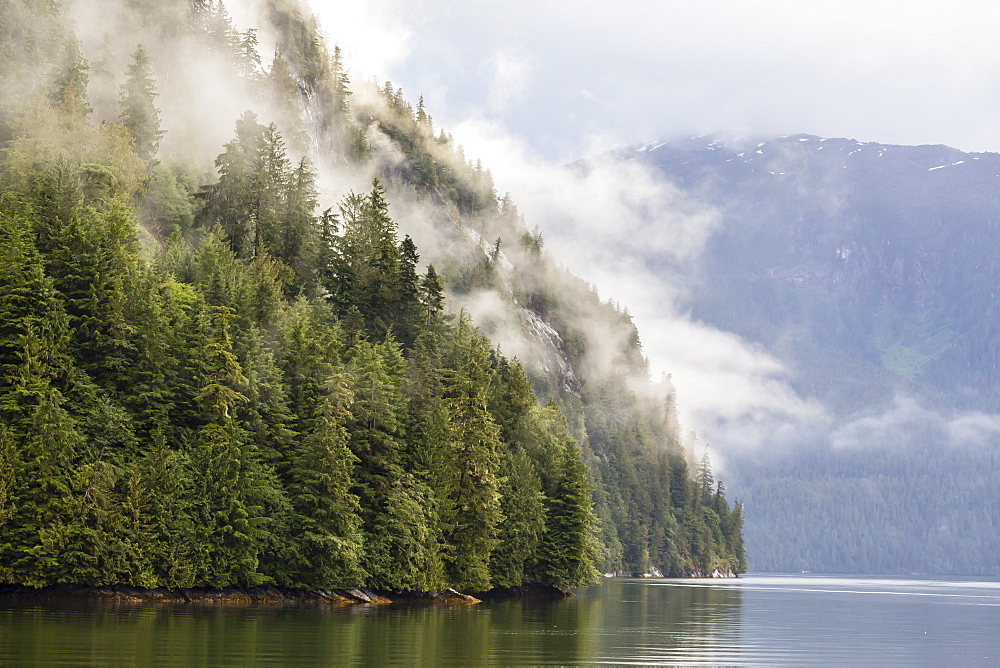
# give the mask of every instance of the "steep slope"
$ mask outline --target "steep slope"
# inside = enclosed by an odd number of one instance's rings
[[[530,580],[566,587],[591,583],[597,570],[685,573],[745,571],[741,508],[729,505],[706,460],[694,474],[680,440],[670,387],[649,385],[636,330],[626,313],[553,264],[508,197],[497,198],[488,169],[469,161],[446,133],[436,133],[421,102],[415,110],[391,84],[349,83],[337,49],[326,46],[312,17],[294,0],[253,4],[260,25],[237,30],[222,2],[101,2],[103,24],[94,28],[91,3],[21,1],[12,16],[26,22],[36,13],[50,28],[37,59],[4,52],[3,82],[33,80],[37,85],[0,116],[0,235],[4,236],[0,401],[0,579],[35,586],[57,582],[178,586],[363,584],[397,590],[514,586]],[[503,351],[473,328],[462,302]],[[268,65],[257,49],[262,42],[275,45]]]

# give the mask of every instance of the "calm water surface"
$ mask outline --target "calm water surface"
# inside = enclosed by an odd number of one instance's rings
[[[671,580],[609,580],[568,600],[552,602],[507,602],[470,606],[355,606],[347,608],[219,608],[188,606],[37,605],[0,602],[0,664],[5,665],[526,665],[614,664],[619,665],[881,665],[1000,666],[1000,583],[981,580],[890,579],[803,576],[748,576],[737,580],[713,581]]]

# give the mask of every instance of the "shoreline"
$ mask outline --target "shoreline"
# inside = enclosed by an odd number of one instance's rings
[[[218,605],[231,606],[258,605],[284,606],[289,605],[321,605],[334,606],[412,604],[445,604],[474,605],[486,601],[497,601],[517,598],[554,599],[575,596],[570,592],[546,585],[530,584],[512,588],[500,587],[481,592],[461,592],[451,589],[428,592],[393,592],[368,588],[299,589],[266,585],[243,587],[144,588],[126,585],[91,586],[68,584],[59,584],[36,588],[22,585],[0,584],[0,600],[11,600],[57,602],[98,602],[122,604]]]
[[[697,572],[672,575],[665,575],[659,571],[655,571],[644,573],[627,572],[623,571],[603,573],[600,575],[604,578],[656,578],[679,579],[738,579],[741,575],[731,571],[723,572],[716,569],[712,573],[708,574]]]

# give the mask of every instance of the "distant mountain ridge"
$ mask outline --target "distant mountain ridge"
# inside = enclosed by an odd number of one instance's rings
[[[799,389],[817,394],[845,413],[891,397],[899,389],[939,398],[944,392],[964,408],[997,406],[1000,365],[997,249],[1000,245],[1000,154],[968,153],[944,146],[901,146],[796,135],[766,140],[705,137],[643,145],[619,151],[615,157],[651,165],[667,179],[718,208],[724,220],[701,256],[692,306],[694,316],[758,342],[793,365],[800,375]],[[818,354],[848,371],[833,381],[826,365],[815,364]]]

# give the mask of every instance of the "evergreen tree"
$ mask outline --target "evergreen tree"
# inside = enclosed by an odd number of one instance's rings
[[[594,566],[598,553],[597,541],[592,532],[596,521],[591,509],[591,488],[586,479],[586,467],[573,442],[568,441],[559,464],[556,487],[546,500],[546,528],[539,548],[535,573],[540,581],[560,587],[578,587],[596,583],[598,574]]]
[[[131,495],[136,514],[146,525],[141,546],[149,563],[148,586],[189,587],[206,583],[198,578],[199,560],[205,558],[204,547],[200,539],[203,528],[195,523],[198,518],[194,495],[194,465],[187,451],[170,447],[160,430],[152,435],[152,446],[138,463]]]
[[[715,483],[711,468],[711,464],[708,452],[706,448],[698,467],[695,481],[697,488],[697,497],[700,503],[707,505],[712,504],[713,488]]]
[[[362,554],[360,508],[358,497],[351,493],[352,480],[351,471],[360,460],[349,450],[349,433],[346,426],[350,418],[348,406],[352,398],[344,377],[333,376],[329,381],[328,394],[320,400],[310,433],[302,441],[294,456],[289,473],[289,494],[296,513],[294,521],[295,561],[287,566],[297,582],[310,587],[350,586],[365,581],[360,566]]]
[[[501,511],[503,518],[497,528],[497,539],[490,557],[490,579],[493,586],[512,587],[521,586],[534,569],[534,560],[546,526],[545,497],[541,489],[541,484],[532,461],[522,450],[506,452],[501,459]]]
[[[158,95],[150,59],[144,47],[140,44],[132,55],[132,61],[127,70],[126,81],[121,87],[120,104],[120,122],[133,136],[135,143],[135,151],[143,160],[152,161],[158,150],[160,141],[165,133],[161,128],[160,112],[153,104]]]
[[[439,277],[433,265],[429,264],[423,277],[420,282],[419,293],[419,301],[424,310],[426,327],[432,328],[441,316],[444,307],[443,288]]]
[[[59,67],[53,89],[50,98],[53,106],[59,108],[63,113],[85,119],[92,111],[89,105],[87,90],[89,79],[89,65],[86,59],[82,57],[79,40],[71,39],[66,42],[63,59]]]
[[[260,76],[261,62],[258,46],[257,28],[252,28],[238,36],[238,45],[236,51],[237,70],[241,76],[251,83],[257,83]]]
[[[247,382],[232,350],[228,331],[233,312],[223,307],[214,307],[206,323],[208,330],[204,346],[205,383],[196,398],[206,422],[198,431],[192,458],[196,474],[194,491],[197,523],[205,533],[200,549],[197,580],[219,587],[231,584],[258,584],[265,578],[259,571],[259,554],[266,536],[263,526],[266,522],[263,499],[268,494],[265,488],[270,481],[235,421],[235,407],[248,400],[238,389]]]
[[[346,118],[350,111],[349,96],[352,94],[349,87],[350,81],[345,71],[342,52],[339,46],[335,45],[331,58],[331,72],[333,80],[333,87],[336,111],[341,115]]]
[[[489,558],[496,541],[495,530],[501,520],[499,462],[500,432],[487,408],[487,395],[491,376],[488,347],[480,335],[472,330],[467,318],[462,317],[455,342],[458,359],[450,390],[453,395],[449,403],[451,432],[453,440],[452,451],[455,473],[448,486],[448,496],[451,503],[451,512],[446,518],[447,563],[449,580],[459,588],[482,589],[489,586]]]
[[[354,349],[350,367],[354,400],[352,405],[351,440],[352,450],[359,459],[356,480],[366,517],[366,526],[372,527],[371,519],[385,504],[395,483],[403,471],[403,435],[405,404],[401,392],[403,360],[399,346],[390,338],[379,344],[359,343]]]
[[[0,397],[9,392],[24,362],[26,338],[31,331],[31,339],[42,347],[39,352],[51,378],[58,374],[64,375],[69,364],[64,352],[67,346],[68,326],[62,305],[50,279],[46,276],[42,260],[32,242],[32,217],[24,206],[6,194],[0,196],[0,379],[4,380],[0,388]],[[20,401],[15,395],[6,397],[3,410],[8,419],[17,419]]]
[[[0,531],[0,566],[4,581],[38,587],[58,583],[100,584],[104,582],[100,559],[104,552],[105,534],[96,526],[95,507],[99,491],[90,486],[95,480],[87,473],[86,442],[64,406],[65,398],[58,390],[50,386],[41,374],[42,366],[33,353],[35,347],[30,340],[25,345],[24,365],[14,389],[20,394],[31,393],[37,395],[37,403],[21,428],[15,459],[17,463],[11,495],[13,511]]]
[[[395,591],[433,591],[453,582],[445,579],[440,554],[442,548],[433,529],[438,523],[430,497],[430,492],[409,473],[404,473],[392,483],[382,511],[374,517],[366,542],[365,561],[369,586]]]

